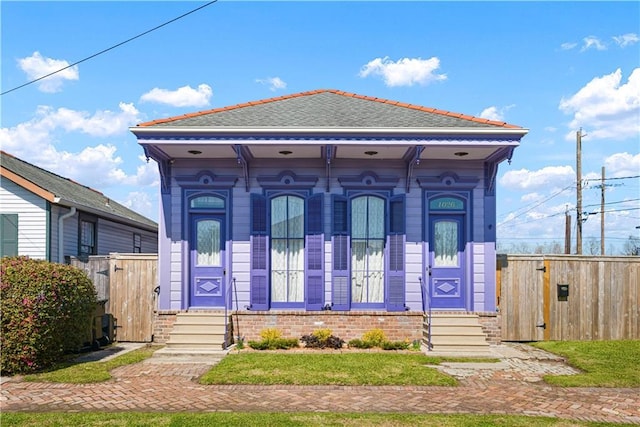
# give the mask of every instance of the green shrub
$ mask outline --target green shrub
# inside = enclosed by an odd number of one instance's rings
[[[312,335],[321,341],[325,341],[330,337],[332,336],[332,330],[327,328],[322,328],[316,330],[312,332]]]
[[[359,339],[353,339],[348,342],[348,346],[350,347],[362,349],[368,349],[374,347],[374,346],[371,341],[366,341]]]
[[[409,349],[410,343],[407,341],[385,341],[382,345],[382,349],[387,350],[405,350]]]
[[[363,341],[371,343],[373,347],[382,347],[383,343],[387,341],[385,334],[383,330],[378,328],[377,328],[366,331],[363,335],[362,338]]]
[[[253,349],[258,350],[269,350],[286,349],[298,347],[299,344],[297,339],[293,338],[275,338],[275,339],[255,341],[253,340],[248,341],[248,345]]]
[[[263,341],[269,341],[281,338],[282,334],[281,331],[275,328],[268,328],[261,330],[260,335]]]
[[[6,257],[1,259],[0,272],[0,311],[1,325],[0,346],[2,350],[0,357],[0,371],[4,374],[27,373],[35,372],[52,366],[67,352],[79,350],[91,335],[92,318],[97,302],[96,292],[93,284],[84,271],[71,266],[23,257]]]

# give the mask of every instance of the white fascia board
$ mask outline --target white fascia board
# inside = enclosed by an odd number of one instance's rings
[[[63,199],[55,196],[54,203],[58,205],[71,208],[74,207],[79,211],[89,213],[105,219],[120,223],[154,232],[158,232],[158,226],[154,227],[148,224],[132,219],[100,210],[77,203],[69,200]]]
[[[305,146],[330,144],[338,146],[389,146],[391,142],[387,139],[382,139],[374,140],[363,138],[364,139],[322,141],[305,139],[287,139],[282,141],[267,139],[236,139],[232,140],[224,139],[216,140],[206,139],[190,140],[154,139],[147,139],[138,142],[142,145],[153,145],[158,146],[182,144],[192,146],[196,146],[200,145],[207,146],[226,146],[233,144],[252,146],[284,144],[294,146],[298,145]],[[475,147],[492,146],[516,146],[521,145],[517,139],[507,140],[491,140],[490,138],[474,140],[458,140],[454,137],[447,140],[430,140],[429,138],[419,139],[414,138],[400,141],[394,141],[392,145],[397,147],[418,145],[431,146],[450,146],[455,145]]]
[[[247,127],[241,128],[204,127],[200,128],[184,127],[130,127],[129,130],[137,136],[172,135],[190,136],[259,134],[264,135],[274,134],[279,135],[293,134],[320,135],[332,134],[337,136],[346,135],[380,136],[399,135],[450,136],[457,135],[510,135],[522,137],[528,133],[528,129],[520,128],[415,128],[251,128]]]

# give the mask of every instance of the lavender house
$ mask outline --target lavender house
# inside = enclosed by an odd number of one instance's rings
[[[527,129],[505,123],[335,90],[316,90],[147,122],[131,128],[148,157],[158,162],[161,179],[161,209],[159,221],[159,325],[170,326],[181,312],[223,313],[225,308],[237,315],[242,335],[255,336],[261,328],[280,327],[288,334],[308,333],[315,327],[330,327],[349,339],[364,330],[381,326],[397,339],[421,337],[422,312],[495,313],[496,176],[499,163],[510,158]]]

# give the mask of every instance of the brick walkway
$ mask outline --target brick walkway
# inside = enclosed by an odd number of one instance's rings
[[[540,378],[546,373],[569,373],[573,370],[547,353],[529,350],[521,351],[526,346],[501,346],[502,361],[496,364],[444,364],[440,369],[458,378],[460,382],[458,387],[348,386],[202,386],[195,380],[209,369],[210,365],[199,363],[158,363],[152,359],[133,365],[125,366],[112,371],[113,379],[109,382],[87,385],[36,383],[23,382],[16,378],[4,379],[1,389],[0,402],[2,411],[268,411],[390,412],[417,413],[437,413],[510,414],[548,416],[575,420],[621,422],[640,424],[640,389],[580,388],[564,388],[545,385]]]

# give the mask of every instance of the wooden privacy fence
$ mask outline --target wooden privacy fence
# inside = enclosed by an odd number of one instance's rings
[[[151,342],[153,338],[153,317],[157,302],[157,254],[129,254],[113,253],[108,256],[89,256],[87,260],[71,257],[70,264],[85,270],[94,283],[98,296],[98,300],[107,300],[105,304],[105,312],[113,315],[116,320],[116,340],[122,342]]]
[[[502,341],[585,340],[640,339],[640,257],[612,257],[560,255],[507,255],[497,257],[497,291],[498,305],[501,315]]]

